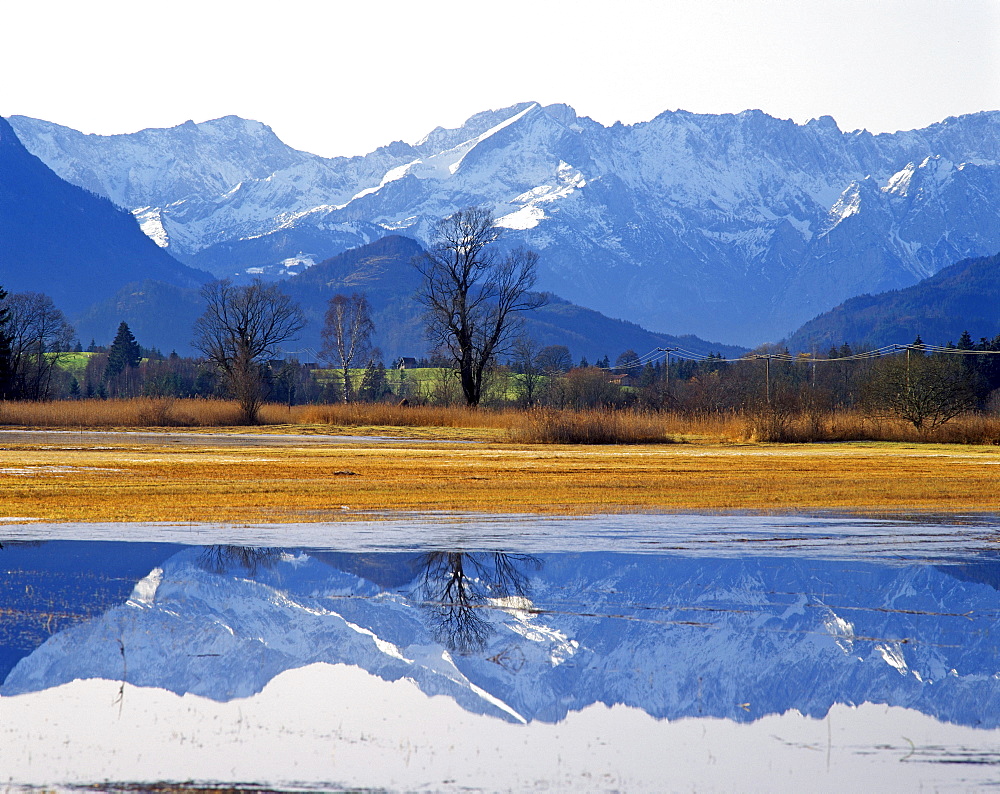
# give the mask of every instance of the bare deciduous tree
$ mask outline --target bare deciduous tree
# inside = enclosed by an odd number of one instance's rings
[[[322,331],[323,347],[320,354],[325,360],[334,363],[340,372],[343,386],[342,397],[345,403],[350,402],[370,385],[375,371],[375,363],[381,354],[380,350],[372,346],[371,341],[374,329],[370,308],[365,294],[355,293],[349,296],[339,294],[330,299]],[[360,382],[356,382],[352,369],[363,369]]]
[[[57,309],[49,296],[39,293],[27,292],[9,295],[4,302],[7,313],[6,325],[10,348],[9,367],[11,382],[8,395],[16,399],[43,400],[48,398],[54,372],[63,353],[69,350],[75,333],[61,311]]]
[[[247,286],[235,286],[226,279],[206,285],[201,293],[207,304],[206,312],[195,322],[193,344],[222,373],[239,405],[246,423],[255,424],[265,397],[264,388],[265,381],[263,369],[266,359],[277,355],[280,345],[295,338],[306,324],[300,307],[276,285],[266,285],[258,280]]]
[[[204,548],[198,558],[198,563],[204,570],[217,574],[226,574],[237,569],[243,569],[252,577],[256,576],[260,570],[268,570],[273,568],[281,558],[282,550],[277,548],[265,547],[253,547],[230,545],[213,545]]]
[[[12,349],[13,336],[10,326],[10,312],[6,304],[7,292],[0,286],[0,401],[12,395],[13,383],[13,372]]]
[[[549,345],[539,351],[536,358],[536,366],[547,375],[556,375],[567,372],[572,368],[573,364],[569,349],[563,345]]]
[[[864,403],[868,411],[877,416],[896,417],[911,423],[918,432],[924,434],[974,407],[976,402],[976,393],[970,374],[959,361],[941,356],[930,356],[917,354],[883,359],[877,363],[864,387]]]
[[[515,341],[513,348],[512,362],[519,377],[517,383],[523,404],[529,407],[533,406],[537,399],[537,393],[542,380],[542,372],[537,360],[538,348],[536,344],[530,337],[522,336]]]
[[[545,304],[545,297],[531,291],[536,279],[537,254],[521,248],[504,253],[496,245],[503,230],[495,224],[491,210],[481,207],[469,207],[439,222],[433,246],[414,263],[424,279],[419,297],[427,310],[427,327],[432,343],[449,354],[459,374],[464,396],[468,405],[478,405],[482,396],[484,374],[495,357],[505,353],[516,334],[518,314]]]

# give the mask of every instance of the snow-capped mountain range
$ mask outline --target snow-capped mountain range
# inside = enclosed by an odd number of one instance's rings
[[[888,134],[841,131],[829,116],[801,125],[753,111],[721,116],[669,111],[646,123],[606,127],[563,105],[522,104],[478,114],[456,129],[436,129],[415,145],[396,142],[360,157],[328,159],[289,148],[264,124],[233,117],[115,136],[87,135],[47,122],[16,116],[9,120],[26,147],[62,177],[132,210],[146,233],[182,261],[224,276],[253,267],[264,272],[293,272],[352,247],[397,232],[426,243],[437,220],[471,203],[490,205],[514,243],[525,243],[541,253],[539,286],[593,309],[663,332],[686,333],[743,344],[771,341],[853,295],[908,286],[965,257],[997,253],[1000,241],[1000,111],[947,119],[924,129]]]
[[[411,679],[428,695],[446,695],[467,710],[512,722],[555,722],[594,703],[626,704],[658,718],[719,717],[745,723],[793,709],[819,719],[835,704],[879,703],[916,709],[941,720],[985,728],[997,728],[997,654],[990,630],[998,602],[996,557],[952,565],[902,564],[896,561],[750,557],[730,559],[665,555],[577,553],[504,558],[491,566],[492,553],[448,554],[445,567],[423,567],[421,556],[229,549],[206,565],[206,549],[187,548],[169,557],[138,582],[127,602],[55,634],[17,663],[0,688],[2,696],[38,691],[82,678],[102,678],[227,701],[255,694],[280,672],[319,662],[354,665],[386,680]],[[469,622],[441,622],[442,581],[464,563],[471,598],[467,619],[480,621],[481,648],[461,654],[440,630],[469,630]],[[497,574],[521,576],[521,586],[498,593]]]

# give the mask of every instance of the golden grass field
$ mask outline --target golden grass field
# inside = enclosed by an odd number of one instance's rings
[[[657,445],[547,445],[497,441],[496,431],[486,429],[444,433],[481,440],[468,445],[442,441],[266,446],[266,437],[235,447],[220,447],[211,442],[180,445],[164,434],[162,443],[137,443],[125,436],[97,444],[73,435],[31,443],[0,443],[0,518],[22,517],[50,521],[123,521],[314,522],[377,517],[397,511],[439,511],[564,514],[646,511],[731,511],[802,512],[831,509],[867,514],[1000,512],[1000,448],[928,444],[842,443],[785,445],[703,441]],[[287,426],[272,431],[333,430]]]

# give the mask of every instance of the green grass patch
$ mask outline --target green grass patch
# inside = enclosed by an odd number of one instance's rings
[[[82,379],[89,359],[96,354],[89,352],[68,352],[70,353],[50,354],[45,354],[49,356],[59,355],[58,366],[80,380]]]

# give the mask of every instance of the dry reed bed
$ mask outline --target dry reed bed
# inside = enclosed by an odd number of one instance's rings
[[[34,402],[0,402],[0,426],[37,427],[151,428],[158,427],[229,427],[238,425],[241,412],[236,401],[205,399],[136,398],[123,399]],[[383,403],[354,403],[346,404],[287,406],[267,403],[260,412],[259,425],[325,424],[332,426],[439,427],[460,427],[508,429],[516,419],[517,412],[475,410],[463,407],[405,406]]]
[[[155,398],[35,402],[0,402],[0,425],[61,428],[66,427],[134,428],[139,427],[217,427],[237,424],[241,413],[236,401],[196,399],[179,400]]]
[[[763,414],[748,415],[742,418],[744,429],[743,439],[751,441],[793,443],[869,441],[987,445],[1000,445],[1000,417],[975,413],[960,416],[934,429],[919,431],[912,424],[898,420],[876,418],[859,411],[837,411],[812,416],[804,415],[785,417]]]
[[[262,407],[260,425],[326,425],[332,427],[471,428],[504,432],[515,443],[598,444],[634,444],[669,443],[682,437],[732,441],[782,442],[883,441],[1000,445],[1000,416],[968,414],[924,434],[904,422],[875,419],[859,411],[840,411],[811,415],[788,416],[771,413],[721,413],[689,416],[668,412],[545,409],[519,410],[472,409],[461,406],[404,406],[386,403],[356,403],[348,404],[287,406],[271,404]],[[126,400],[92,400],[41,402],[0,402],[0,426],[74,428],[232,427],[238,424],[240,412],[235,401],[195,399],[138,398]]]
[[[309,424],[327,424],[332,426],[401,427],[456,427],[497,429],[508,430],[518,422],[521,412],[514,410],[473,409],[462,406],[438,406],[402,405],[386,403],[352,403],[306,406],[301,406],[297,421]]]
[[[557,410],[534,410],[518,415],[516,424],[509,428],[510,440],[517,443],[570,444],[649,444],[674,442],[673,435],[667,432],[667,416],[648,412],[599,410],[583,411]]]

